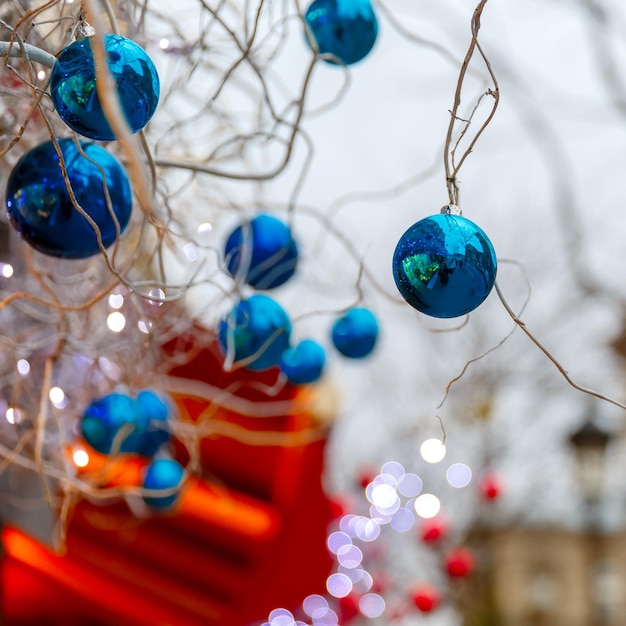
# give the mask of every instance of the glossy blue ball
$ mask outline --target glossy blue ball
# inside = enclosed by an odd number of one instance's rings
[[[72,129],[82,135],[96,140],[109,141],[116,138],[107,120],[97,93],[96,84],[97,77],[92,45],[92,36],[75,41],[59,54],[51,73],[50,82],[51,97],[61,119]],[[132,132],[137,132],[145,127],[157,108],[160,92],[159,78],[152,60],[140,46],[131,40],[117,34],[108,34],[103,37],[107,58],[107,66],[116,85],[121,106]]]
[[[315,382],[320,379],[324,369],[325,361],[325,352],[321,345],[315,341],[308,339],[302,341],[296,346],[285,351],[282,355],[280,363],[280,368],[291,384],[307,384]]]
[[[125,450],[147,457],[152,457],[159,449],[165,443],[171,438],[168,423],[168,419],[171,413],[170,408],[161,397],[151,390],[144,390],[139,392],[135,401],[136,413],[136,426],[124,442]]]
[[[184,468],[174,459],[154,459],[148,468],[143,481],[143,487],[146,491],[159,490],[174,490],[171,494],[167,495],[155,496],[144,495],[144,500],[149,506],[159,509],[166,509],[171,507],[176,501],[180,493],[180,489],[184,478],[185,472]]]
[[[109,454],[112,450],[114,441],[119,448],[114,451],[127,452],[126,442],[128,435],[136,426],[136,413],[134,400],[126,394],[113,393],[93,401],[83,415],[81,423],[82,434],[86,441],[96,450],[104,454]],[[129,431],[120,441],[116,439],[123,427]]]
[[[15,165],[9,177],[6,194],[6,204],[10,221],[22,239],[39,251],[50,256],[74,259],[86,258],[100,252],[95,230],[83,215],[74,207],[63,176],[57,152],[52,141],[48,141],[30,150]],[[62,154],[68,178],[77,202],[99,228],[104,247],[109,247],[117,238],[116,224],[107,205],[107,197],[104,191],[103,176],[113,212],[122,233],[129,222],[132,208],[132,191],[126,172],[120,163],[99,145],[81,142],[81,148],[87,156],[82,155],[73,141],[69,139],[61,139],[58,143]]]
[[[288,315],[280,305],[273,299],[263,295],[255,295],[247,299],[240,301],[220,324],[218,338],[220,347],[223,353],[227,354],[230,347],[234,350],[234,361],[250,369],[260,371],[278,365],[283,352],[289,347],[291,325]]]
[[[374,45],[378,34],[378,22],[372,7],[370,0],[315,0],[309,7],[304,16],[314,38],[320,53],[331,54],[346,65],[351,65],[361,60],[370,52]],[[329,58],[327,62],[332,64],[337,62]]]
[[[239,226],[229,236],[225,245],[225,258],[228,271],[234,277],[242,279],[256,289],[272,289],[281,285],[291,278],[295,271],[298,258],[298,249],[288,226],[278,219],[269,215],[262,214]]]
[[[407,302],[417,310],[435,318],[452,318],[469,313],[481,304],[488,296],[495,282],[497,266],[495,251],[487,235],[473,222],[459,215],[442,213],[421,220],[409,228],[399,240],[393,258],[393,275],[398,289]]]
[[[374,350],[378,338],[379,330],[378,322],[372,312],[365,308],[353,308],[333,323],[331,337],[335,348],[343,355],[349,358],[358,359],[366,357]]]
[[[81,425],[83,437],[96,450],[104,454],[114,452],[138,454],[150,458],[170,437],[168,424],[169,408],[153,391],[141,391],[136,399],[121,393],[113,393],[95,400],[83,414]]]

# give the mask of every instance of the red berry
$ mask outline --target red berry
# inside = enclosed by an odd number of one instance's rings
[[[420,532],[422,541],[431,544],[438,542],[446,536],[448,531],[448,522],[442,517],[434,517],[436,518],[427,519],[422,523]]]
[[[473,569],[474,563],[473,554],[467,549],[463,548],[459,548],[449,553],[446,559],[446,565],[447,571],[450,577],[461,578],[470,574]]]
[[[412,600],[418,610],[424,613],[429,613],[436,609],[440,602],[440,596],[438,591],[433,586],[425,585],[415,589],[412,594]]]
[[[363,468],[359,473],[358,478],[358,482],[364,490],[376,477],[379,473],[373,468]]]
[[[501,495],[502,485],[498,475],[494,473],[488,473],[483,476],[479,486],[484,499],[489,500],[496,500]]]

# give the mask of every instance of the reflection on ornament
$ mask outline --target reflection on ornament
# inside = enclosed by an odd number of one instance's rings
[[[152,391],[144,390],[138,394],[137,400],[123,393],[113,393],[93,401],[82,416],[81,427],[83,437],[97,451],[106,454],[113,452],[134,453],[150,458],[170,437],[167,421],[170,411],[168,405]]]
[[[176,461],[172,459],[161,458],[163,459],[155,459],[148,468],[143,483],[144,490],[176,490],[169,495],[153,496],[144,495],[144,501],[150,506],[157,509],[163,509],[170,508],[176,501],[182,484],[185,472],[183,467]]]
[[[372,49],[376,41],[378,30],[378,22],[372,7],[370,0],[315,0],[309,7],[305,14],[305,20],[314,38],[320,53],[331,55],[346,65],[351,65],[363,59]],[[326,62],[337,63],[330,58]]]
[[[53,102],[60,117],[71,129],[82,135],[96,140],[109,141],[115,139],[115,135],[108,123],[99,99],[96,86],[97,76],[92,47],[93,36],[75,41],[60,53],[51,73],[50,90]],[[108,34],[103,37],[107,58],[107,66],[117,87],[118,97],[127,122],[133,132],[138,132],[146,126],[157,108],[160,91],[159,77],[152,61],[145,51],[130,39],[114,34]]]
[[[291,348],[285,351],[282,355],[280,363],[281,370],[292,384],[306,384],[314,382],[320,379],[325,365],[325,350],[315,341],[306,339],[300,342],[295,348]]]
[[[228,271],[233,277],[241,278],[256,289],[272,289],[281,285],[291,278],[295,271],[298,258],[298,249],[288,226],[276,218],[262,214],[237,227],[229,236],[225,245],[225,258]]]
[[[238,303],[224,320],[220,322],[218,339],[222,353],[227,354],[233,349],[235,363],[245,360],[244,366],[253,370],[264,370],[279,364],[283,352],[289,348],[291,325],[288,315],[280,305],[273,299],[263,295],[255,295]]]
[[[73,204],[64,179],[57,152],[51,140],[34,148],[21,157],[11,172],[7,185],[6,204],[10,221],[22,239],[39,251],[50,256],[76,259],[90,257],[100,251],[95,229]],[[75,143],[69,139],[62,139],[57,142],[62,153],[67,175],[76,201],[100,230],[103,246],[108,248],[117,238],[116,220],[119,225],[119,233],[123,232],[130,218],[132,206],[132,191],[125,171],[117,160],[98,145],[81,142],[81,149],[86,156],[82,155]],[[110,207],[115,216],[115,221],[107,205],[107,194],[110,200]],[[104,193],[103,177],[108,193]]]
[[[373,350],[377,341],[379,330],[377,320],[369,310],[364,308],[353,308],[335,322],[332,328],[331,338],[334,345],[341,354],[349,358],[359,359],[368,356]]]
[[[493,246],[484,232],[474,223],[459,215],[443,213],[420,220],[408,229],[399,240],[393,256],[393,273],[396,284],[401,294],[408,303],[419,311],[433,317],[442,318],[452,318],[469,313],[481,304],[488,296],[495,282],[497,263]]]

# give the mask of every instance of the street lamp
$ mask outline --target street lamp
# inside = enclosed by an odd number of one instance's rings
[[[600,428],[589,416],[579,430],[572,434],[569,440],[575,451],[581,492],[585,500],[587,519],[587,537],[591,578],[591,596],[592,606],[591,625],[596,626],[603,626],[608,623],[608,611],[603,584],[606,578],[605,548],[601,531],[600,503],[602,489],[604,485],[606,458],[606,449],[613,438],[612,434]]]
[[[598,505],[604,481],[605,469],[605,459],[607,446],[613,438],[612,434],[601,429],[589,416],[580,429],[571,435],[569,439],[576,453],[578,471],[582,495],[591,510]]]

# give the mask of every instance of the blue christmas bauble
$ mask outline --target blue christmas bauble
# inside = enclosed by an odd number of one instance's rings
[[[150,390],[143,390],[138,393],[135,401],[136,413],[136,424],[134,429],[123,443],[126,450],[147,457],[152,457],[162,445],[171,439],[168,424],[168,419],[171,412],[170,408],[166,402],[154,392]]]
[[[278,365],[283,352],[289,347],[291,325],[288,315],[280,305],[273,299],[263,295],[255,295],[247,299],[240,301],[220,324],[218,338],[220,347],[224,355],[228,353],[229,348],[234,349],[234,362],[246,361],[241,364],[250,369],[260,371]]]
[[[287,349],[282,355],[280,363],[280,368],[287,378],[293,384],[307,384],[315,382],[321,378],[325,363],[325,352],[321,345],[315,341],[306,338],[293,348]]]
[[[166,495],[155,496],[144,495],[144,501],[150,506],[157,509],[163,509],[170,508],[176,501],[179,495],[185,473],[184,468],[176,461],[172,459],[163,458],[153,460],[148,468],[143,481],[143,488],[147,491],[173,490],[173,493]]]
[[[229,273],[234,277],[241,278],[256,289],[272,289],[283,284],[294,274],[298,258],[298,249],[288,226],[278,219],[269,215],[262,214],[239,226],[230,234],[225,245],[225,259]]]
[[[488,296],[495,282],[497,266],[495,251],[487,235],[473,222],[459,215],[443,213],[420,220],[408,229],[399,240],[393,256],[393,274],[398,289],[407,302],[416,309],[430,316],[440,318],[452,318],[469,313],[481,304]]]
[[[86,258],[100,252],[96,232],[86,218],[74,207],[63,176],[57,152],[52,141],[48,141],[30,150],[15,165],[9,177],[6,194],[6,204],[10,221],[22,239],[39,251],[50,256],[75,259]],[[116,224],[109,210],[103,182],[105,181],[111,208],[122,232],[128,224],[132,208],[132,191],[126,172],[118,160],[96,144],[81,143],[82,155],[72,139],[60,139],[58,144],[62,154],[68,178],[77,203],[99,228],[104,247],[110,246],[117,238]]]
[[[305,14],[305,20],[314,38],[320,53],[331,54],[346,65],[351,65],[361,60],[370,52],[374,45],[378,34],[378,22],[372,7],[370,0],[315,0],[309,7]],[[337,63],[331,59],[326,60],[330,63]]]
[[[108,122],[98,97],[96,85],[97,75],[92,46],[92,36],[75,41],[59,54],[51,73],[50,82],[51,97],[59,116],[71,129],[82,135],[96,140],[109,141],[116,138]],[[106,34],[104,40],[108,69],[117,87],[118,97],[127,122],[133,132],[138,132],[146,126],[157,108],[160,92],[159,78],[153,62],[143,48],[131,40],[117,34]]]
[[[81,423],[82,434],[86,441],[97,451],[106,454],[111,453],[114,441],[119,447],[119,452],[127,452],[126,443],[128,436],[136,426],[136,413],[134,400],[129,395],[118,393],[113,393],[93,401],[83,415]],[[128,431],[122,440],[115,440],[123,427]]]
[[[93,401],[84,413],[81,422],[81,429],[84,438],[93,448],[106,455],[112,452],[133,453],[150,458],[170,437],[168,422],[170,409],[154,392],[145,390],[139,393],[136,399],[121,393],[113,393]]]
[[[358,359],[366,357],[372,352],[376,344],[379,332],[378,322],[372,312],[365,308],[353,308],[333,323],[331,337],[335,348],[343,355],[349,358]]]

